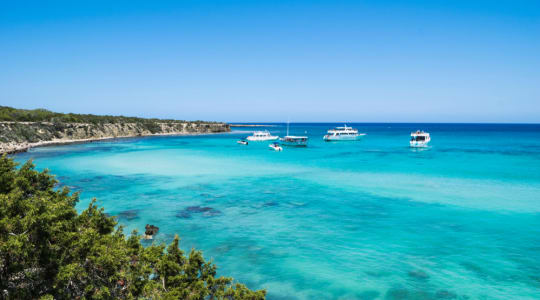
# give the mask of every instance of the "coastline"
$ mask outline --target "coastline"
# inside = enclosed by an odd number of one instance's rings
[[[159,133],[151,134],[131,135],[115,136],[101,137],[82,139],[58,139],[47,141],[43,141],[31,143],[24,142],[22,143],[11,143],[6,146],[0,143],[0,155],[6,154],[7,155],[26,152],[32,148],[52,146],[73,144],[86,143],[90,143],[98,141],[120,139],[135,138],[139,137],[162,136],[187,136],[204,135],[217,134],[228,133],[226,132],[188,132],[186,133],[178,132],[176,133]]]
[[[278,125],[274,125],[256,124],[229,124],[230,127],[278,127]]]

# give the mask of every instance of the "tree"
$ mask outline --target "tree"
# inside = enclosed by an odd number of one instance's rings
[[[75,208],[79,198],[77,193],[72,193],[66,188],[55,188],[57,181],[46,170],[38,173],[30,160],[18,168],[15,162],[4,155],[0,159],[0,288],[1,298],[16,299],[183,299],[265,299],[265,290],[253,291],[227,277],[217,277],[215,264],[205,261],[202,252],[192,249],[187,256],[179,247],[179,239],[177,235],[169,246],[161,245],[141,246],[140,235],[135,231],[127,238],[114,218],[106,215],[103,208],[99,208],[94,199],[84,211],[78,214]]]

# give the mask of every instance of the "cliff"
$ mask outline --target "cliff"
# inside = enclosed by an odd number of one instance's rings
[[[179,121],[167,121],[161,122],[144,120],[144,122],[122,123],[86,123],[32,122],[0,122],[0,153],[11,153],[25,151],[32,147],[42,146],[54,144],[60,144],[91,141],[114,138],[127,137],[159,135],[175,135],[198,134],[226,132],[230,131],[229,125],[224,123],[214,123]]]

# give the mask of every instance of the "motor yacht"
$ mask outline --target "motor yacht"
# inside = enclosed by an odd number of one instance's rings
[[[337,127],[333,129],[328,130],[327,133],[323,138],[326,141],[351,141],[360,139],[361,137],[367,135],[364,133],[359,133],[358,130],[353,128],[346,125],[342,126],[344,127]]]
[[[430,134],[426,132],[418,130],[419,131],[413,132],[411,134],[410,147],[427,147],[431,139],[430,138]]]
[[[247,137],[247,140],[252,141],[263,141],[276,140],[280,137],[276,136],[272,136],[267,130],[265,131],[255,131],[252,136]]]

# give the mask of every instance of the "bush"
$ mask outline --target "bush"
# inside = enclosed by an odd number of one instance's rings
[[[94,199],[82,213],[78,214],[74,207],[79,199],[77,193],[70,194],[68,188],[56,189],[57,181],[47,171],[37,172],[30,160],[18,169],[15,162],[4,155],[0,159],[0,288],[1,298],[14,299],[181,299],[265,299],[265,291],[253,291],[227,277],[216,277],[216,265],[204,260],[201,252],[193,249],[186,256],[180,248],[178,235],[168,247],[164,245],[152,245],[145,248],[140,244],[140,237],[135,231],[127,238],[113,217],[108,217],[102,208],[98,208]]]
[[[43,109],[25,110],[4,106],[0,106],[0,121],[36,122],[44,122],[79,123],[101,124],[110,123],[154,123],[158,122],[175,123],[181,123],[186,121],[179,120],[148,118],[103,115],[79,114],[67,113],[69,114],[57,113]],[[192,123],[201,123],[204,121],[196,121]],[[203,122],[206,123],[215,123],[213,122]]]

